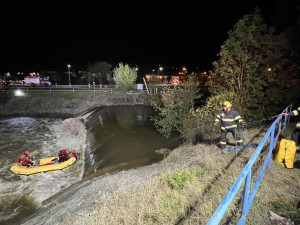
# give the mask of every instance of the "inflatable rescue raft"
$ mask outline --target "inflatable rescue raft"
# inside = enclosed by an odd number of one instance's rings
[[[28,175],[44,172],[59,170],[63,169],[73,164],[76,160],[75,156],[68,159],[69,160],[59,163],[55,160],[58,157],[48,157],[50,158],[45,158],[33,161],[35,165],[33,166],[28,167],[20,165],[20,163],[17,163],[17,162],[12,165],[10,169],[13,173],[20,175]]]

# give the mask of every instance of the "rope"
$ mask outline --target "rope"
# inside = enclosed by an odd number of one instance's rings
[[[279,115],[271,116],[267,118],[259,120],[247,122],[248,123],[244,126],[242,127],[244,128],[248,128],[250,127],[266,121],[269,120],[273,120],[273,119],[278,117],[280,114]]]

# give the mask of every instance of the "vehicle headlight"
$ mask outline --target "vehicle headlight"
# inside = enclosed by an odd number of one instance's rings
[[[14,95],[17,96],[23,96],[26,94],[22,91],[24,90],[17,89],[16,91],[15,89]]]

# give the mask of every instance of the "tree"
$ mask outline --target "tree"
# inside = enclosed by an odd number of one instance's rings
[[[282,109],[287,105],[282,100],[289,82],[295,74],[297,68],[288,60],[287,55],[289,44],[288,40],[284,34],[274,35],[274,30],[263,23],[263,19],[258,8],[251,14],[246,15],[235,25],[234,29],[228,32],[228,38],[221,47],[219,55],[219,60],[213,63],[214,71],[211,71],[212,83],[210,91],[215,100],[219,96],[220,101],[226,100],[231,101],[236,109],[246,118],[261,118],[269,114],[274,114],[274,110]],[[270,106],[278,107],[271,109]]]
[[[91,83],[93,79],[96,82],[103,84],[108,84],[112,83],[112,65],[106,62],[97,62],[93,64],[89,64],[87,69],[88,73],[86,73],[86,79],[88,83]]]
[[[189,112],[193,107],[194,103],[194,99],[202,97],[199,93],[199,84],[198,79],[194,76],[190,76],[182,85],[175,86],[174,88],[168,87],[164,87],[161,93],[161,96],[156,96],[151,99],[151,104],[156,112],[158,112],[157,116],[153,118],[156,127],[160,133],[167,137],[171,135],[172,131],[176,131],[181,132],[181,128],[184,120],[186,119],[189,114]]]
[[[134,89],[135,84],[137,77],[137,73],[135,69],[134,68],[130,68],[128,64],[123,65],[123,63],[119,63],[117,67],[115,68],[113,72],[114,76],[114,80],[118,87],[119,88],[124,91],[126,91]]]
[[[275,35],[275,30],[263,23],[263,19],[258,8],[253,13],[246,15],[238,21],[233,30],[228,32],[228,38],[221,47],[218,61],[213,63],[214,69],[210,73],[212,85],[209,89],[211,95],[206,101],[206,105],[193,111],[192,109],[189,115],[184,121],[182,127],[182,132],[184,136],[192,141],[197,139],[204,139],[213,137],[216,133],[211,128],[216,115],[222,108],[221,106],[224,101],[230,101],[235,109],[237,109],[245,120],[261,119],[279,112],[292,102],[296,95],[292,95],[291,88],[294,82],[293,78],[298,70],[298,66],[290,59],[289,39],[287,33],[282,33]]]

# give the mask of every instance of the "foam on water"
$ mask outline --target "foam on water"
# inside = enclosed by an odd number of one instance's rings
[[[0,119],[0,142],[5,144],[0,145],[0,210],[0,222],[4,220],[10,219],[20,214],[24,210],[31,207],[35,208],[40,206],[42,201],[50,197],[65,188],[81,180],[84,172],[84,154],[86,146],[86,130],[84,125],[79,119],[71,118],[65,120],[49,118],[45,119],[39,119],[27,117],[18,117],[20,118]],[[62,170],[26,176],[19,176],[12,173],[10,169],[13,162],[22,155],[25,150],[30,150],[31,154],[36,159],[44,158],[53,156],[57,156],[59,152],[64,146],[69,152],[75,149],[80,155],[80,160],[76,161],[73,165]]]

